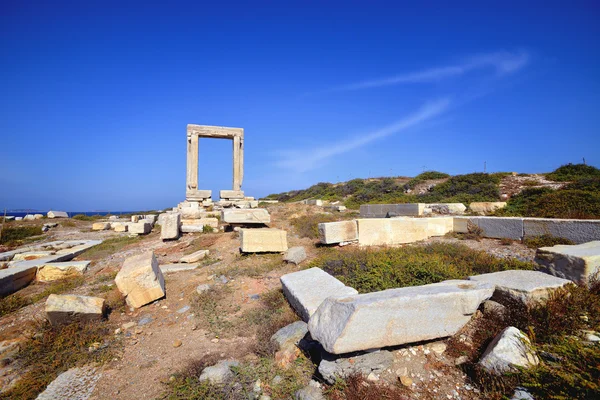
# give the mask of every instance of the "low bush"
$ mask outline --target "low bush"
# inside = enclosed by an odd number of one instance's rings
[[[44,234],[42,233],[41,226],[29,226],[5,227],[1,230],[0,243],[1,244],[9,246],[16,246],[20,244],[24,241],[30,238]]]
[[[305,238],[316,239],[319,237],[318,226],[319,223],[330,222],[338,220],[334,215],[328,214],[312,214],[294,218],[290,222],[296,232],[301,238]]]
[[[30,300],[18,294],[14,294],[0,299],[0,318],[11,313],[16,311],[32,303]]]
[[[560,182],[571,181],[590,178],[600,178],[600,169],[584,164],[573,164],[569,163],[561,166],[554,171],[546,175],[547,179]]]
[[[546,234],[544,235],[524,238],[523,242],[527,247],[536,249],[542,247],[549,247],[557,245],[574,245],[575,243],[569,239],[557,237],[550,235]]]
[[[405,188],[409,189],[413,189],[417,185],[428,180],[442,179],[451,177],[450,175],[442,172],[434,171],[427,171],[420,174],[413,178],[408,182],[406,183]]]
[[[72,217],[72,219],[83,221],[95,221],[106,217],[99,215],[95,215],[91,216],[83,214],[77,214]]]
[[[346,380],[340,380],[326,390],[328,397],[332,400],[378,400],[382,399],[389,400],[407,400],[411,398],[408,389],[397,384],[393,385],[379,384],[375,382],[368,381],[365,377],[359,374],[349,376]]]
[[[478,201],[498,201],[500,198],[499,184],[501,179],[497,176],[483,173],[474,173],[470,174],[453,176],[446,181],[433,187],[428,193],[418,196],[418,202],[430,203],[443,202],[461,202],[465,204]]]
[[[374,249],[352,249],[345,251],[338,251],[331,249],[311,263],[309,267],[318,267],[335,276],[347,285],[353,287],[361,293],[365,293],[393,288],[421,285],[438,282],[449,279],[464,279],[471,275],[514,269],[535,269],[535,264],[514,259],[499,259],[483,251],[473,250],[461,244],[433,243],[422,246],[410,246],[398,248]]]

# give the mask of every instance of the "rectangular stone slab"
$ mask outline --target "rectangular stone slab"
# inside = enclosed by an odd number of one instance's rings
[[[220,190],[220,198],[224,199],[235,200],[240,199],[238,200],[243,200],[245,197],[244,192],[240,190]]]
[[[40,265],[35,279],[42,282],[46,282],[83,275],[92,261],[72,261],[70,262],[47,263]]]
[[[536,253],[535,262],[539,264],[543,271],[552,275],[571,280],[575,282],[588,282],[589,278],[600,270],[600,241],[593,241],[587,243],[576,245],[559,245],[539,248]]]
[[[313,339],[318,340],[329,353],[338,354],[417,342],[450,336],[456,333],[467,323],[482,301],[491,297],[495,288],[487,283],[455,280],[422,286],[393,289],[372,293],[342,297],[326,298],[309,320],[309,330]]]
[[[311,315],[313,315],[317,309],[325,299],[331,296],[349,296],[359,293],[354,289],[345,285],[336,278],[317,267],[284,275],[280,279],[284,294],[290,304],[304,321],[308,321]]]
[[[507,238],[515,240],[521,240],[523,237],[524,227],[523,218],[517,217],[481,217],[474,220],[478,225],[480,229],[482,229],[484,237],[493,238]]]
[[[200,264],[195,264],[183,263],[185,264],[177,263],[171,263],[173,264],[168,264],[160,265],[160,269],[163,274],[173,273],[177,272],[193,270],[197,268]]]
[[[581,244],[596,240],[600,240],[600,220],[557,219],[537,218],[524,218],[524,233],[525,237],[532,237],[544,235],[550,235],[555,237],[566,238],[577,244]]]
[[[15,292],[28,284],[36,278],[37,266],[27,265],[25,266],[17,266],[0,270],[0,297],[3,297]]]
[[[48,211],[47,216],[49,218],[69,218],[68,213],[63,211]]]
[[[255,209],[223,209],[221,216],[221,220],[226,223],[233,224],[267,224],[271,221],[269,213],[266,209],[257,208]]]
[[[115,278],[115,282],[119,290],[126,298],[127,304],[134,308],[138,308],[155,300],[162,298],[165,294],[165,285],[164,278],[153,252],[149,251],[126,259],[121,269]]]
[[[181,263],[193,263],[201,260],[205,258],[209,254],[209,250],[200,250],[193,253],[183,256],[180,260]]]
[[[426,204],[422,203],[406,203],[404,204],[368,204],[360,206],[360,214],[361,218],[386,218],[398,216],[419,216],[423,214]]]
[[[358,237],[360,246],[371,246],[392,245],[408,243],[424,240],[428,238],[428,223],[427,219],[411,218],[370,218],[366,219],[358,219]]]
[[[181,217],[180,213],[166,213],[161,215],[161,240],[171,240],[178,239],[180,231],[180,223]]]
[[[500,303],[505,304],[513,300],[520,301],[526,304],[547,299],[551,292],[567,284],[571,283],[571,281],[553,276],[539,271],[519,270],[508,270],[503,271],[472,276],[468,279],[475,281],[488,283],[495,286],[495,291],[492,299]]]
[[[265,228],[263,229],[241,229],[239,233],[241,251],[245,253],[270,252],[282,252],[288,250],[287,241],[287,232],[283,230]]]
[[[152,228],[152,224],[143,220],[139,220],[139,222],[135,223],[129,223],[128,226],[128,232],[134,234],[147,234],[151,232]]]
[[[52,325],[57,325],[63,323],[69,323],[75,320],[87,321],[98,320],[102,319],[106,301],[102,298],[77,295],[61,295],[51,294],[48,298],[45,304],[45,309],[46,317]]]
[[[454,220],[453,217],[434,217],[430,218],[424,218],[427,222],[427,236],[443,236],[448,233],[453,231]]]
[[[349,221],[343,221],[323,223],[319,223],[318,227],[320,242],[324,244],[334,244],[346,242],[350,242],[358,240],[358,226],[356,220],[351,220]]]

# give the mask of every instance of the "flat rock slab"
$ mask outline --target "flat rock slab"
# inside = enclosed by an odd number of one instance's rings
[[[318,371],[329,384],[334,384],[337,378],[345,379],[353,375],[361,375],[366,378],[369,374],[374,373],[378,375],[391,367],[394,361],[394,355],[389,351],[382,350],[350,357],[326,357],[319,363]]]
[[[421,218],[427,221],[427,236],[443,236],[448,233],[453,231],[454,217],[431,217],[429,218]]]
[[[417,242],[428,238],[429,224],[426,218],[370,218],[357,220],[358,224],[358,235],[359,245],[364,246],[376,246],[401,244]]]
[[[30,251],[26,252],[15,254],[12,261],[16,261],[33,260],[47,257],[56,254],[56,252],[52,251]]]
[[[56,280],[80,276],[84,274],[91,262],[92,261],[73,261],[71,262],[67,262],[47,263],[40,265],[35,279],[42,282],[48,282]]]
[[[402,204],[366,204],[360,206],[360,214],[361,218],[386,218],[398,216],[422,216],[426,206],[424,203],[404,203]]]
[[[315,313],[317,309],[325,299],[331,296],[347,296],[354,295],[358,293],[355,289],[347,286],[337,279],[319,268],[315,268],[317,267],[284,275],[280,278],[282,285],[284,294],[290,304],[296,311],[304,321],[308,321],[311,315]]]
[[[537,250],[535,260],[541,267],[543,271],[555,276],[571,280],[575,282],[587,282],[591,276],[597,273],[600,269],[600,241],[593,241],[587,243],[576,245],[558,245],[550,247],[542,247]]]
[[[271,222],[270,215],[266,209],[257,208],[253,209],[232,209],[225,209],[222,211],[221,218],[222,221],[229,224],[267,224]]]
[[[483,232],[484,237],[501,239],[502,238],[508,238],[514,240],[521,240],[524,235],[524,225],[523,218],[515,217],[481,217],[473,219],[478,226]]]
[[[324,223],[319,223],[318,227],[320,242],[324,244],[334,244],[354,241],[358,240],[358,226],[356,220],[352,220],[348,221],[343,221]]]
[[[200,264],[180,263],[171,263],[173,264],[168,264],[160,265],[160,270],[161,270],[163,274],[173,273],[177,272],[193,270],[197,268]]]
[[[142,306],[165,296],[165,285],[163,275],[153,252],[149,251],[139,255],[131,257],[125,260],[121,269],[115,278],[115,283],[122,294],[126,297],[126,301],[129,306],[136,308],[142,307]]]
[[[491,297],[495,288],[487,283],[462,280],[454,280],[422,286],[401,288],[365,294],[341,297],[326,298],[309,320],[309,330],[313,339],[318,340],[329,353],[338,354],[417,342],[451,336],[460,330],[469,320],[481,302]]]
[[[92,230],[96,230],[94,231],[101,230],[106,230],[110,229],[110,223],[106,222],[98,222],[92,224]]]
[[[587,242],[600,240],[600,220],[557,219],[537,218],[524,218],[524,231],[525,237],[532,237],[544,235],[550,235],[555,237],[566,238],[577,244],[582,244]]]
[[[484,215],[490,214],[498,209],[506,207],[507,203],[505,202],[474,202],[469,204],[469,208],[472,212],[477,214]]]
[[[0,270],[0,297],[3,297],[15,292],[28,284],[36,278],[37,266],[33,265],[25,265],[23,266],[17,266]]]
[[[537,365],[539,361],[538,357],[531,351],[529,338],[518,329],[514,327],[507,327],[499,334],[494,339],[488,346],[479,362],[481,366],[490,372],[501,375],[507,372],[518,372],[518,367],[526,368]]]
[[[547,299],[551,292],[572,282],[568,280],[556,277],[539,271],[517,270],[504,271],[473,276],[468,279],[478,282],[484,282],[495,286],[495,291],[492,299],[502,304],[515,300],[526,304]]]
[[[180,229],[181,213],[166,213],[159,216],[161,227],[161,240],[174,240],[179,238]]]
[[[72,295],[61,295],[51,294],[48,298],[45,304],[45,309],[46,317],[52,325],[56,325],[64,323],[69,323],[77,320],[86,321],[99,320],[103,317],[105,305],[105,300],[102,298],[86,296]]]
[[[68,213],[63,211],[48,211],[47,216],[49,218],[69,218]]]
[[[240,248],[243,253],[274,252],[282,252],[288,250],[287,241],[287,232],[283,230],[266,228],[262,229],[241,229],[239,232],[240,244]]]
[[[52,382],[48,385],[44,391],[37,396],[36,400],[86,400],[90,398],[98,381],[102,375],[101,371],[94,367],[90,366],[72,368],[62,373]]]
[[[194,263],[199,261],[203,259],[209,255],[209,250],[200,250],[193,253],[183,256],[180,260],[181,263]]]

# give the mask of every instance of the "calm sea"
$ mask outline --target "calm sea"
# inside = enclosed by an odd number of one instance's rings
[[[132,211],[69,211],[68,214],[71,217],[75,215],[82,214],[90,216],[97,215],[110,215],[132,214],[134,213],[139,214],[143,214],[146,212]],[[37,213],[42,214],[45,216],[47,215],[47,211],[37,211],[33,211],[25,212],[13,212],[7,211],[6,215],[8,216],[23,217],[28,214],[35,214]],[[0,220],[3,215],[3,211],[0,211]]]

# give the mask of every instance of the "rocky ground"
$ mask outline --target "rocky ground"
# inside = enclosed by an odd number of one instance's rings
[[[318,247],[315,239],[299,238],[291,224],[293,218],[323,212],[320,207],[297,204],[277,204],[269,206],[273,227],[287,230],[289,246],[305,246],[308,258],[301,266],[285,264],[279,254],[240,255],[238,232],[229,232],[184,234],[179,241],[162,242],[157,231],[134,240],[122,247],[81,254],[77,259],[93,261],[83,281],[68,293],[103,296],[114,291],[114,276],[126,258],[152,250],[161,264],[175,262],[185,255],[201,249],[208,249],[211,253],[196,270],[166,274],[166,297],[139,309],[121,308],[110,313],[106,322],[113,334],[109,344],[116,349],[112,360],[91,370],[79,371],[75,380],[90,390],[92,399],[160,398],[166,389],[166,383],[189,364],[207,357],[253,362],[258,358],[256,348],[267,345],[259,342],[252,329],[244,329],[249,310],[260,309],[262,295],[281,287],[279,276],[302,268],[325,249]],[[404,393],[407,398],[477,399],[482,397],[461,369],[455,367],[456,357],[447,354],[445,340],[390,349],[390,359],[372,368],[378,375],[367,375],[370,381],[400,381],[408,390]],[[35,333],[35,323],[44,320],[44,299],[0,318],[0,341],[3,349],[19,344]],[[60,225],[45,234],[43,240],[127,238],[127,234],[110,231],[91,232],[91,222],[57,220]],[[529,261],[533,259],[534,251],[517,242],[506,243],[491,239],[459,241],[472,248],[485,251],[499,258],[513,257]],[[0,366],[0,387],[11,388],[22,373],[17,362],[10,362],[11,356]],[[210,310],[197,304],[198,290],[203,285],[218,289],[219,296]],[[21,290],[20,295],[30,297],[43,292],[48,284],[36,283]],[[442,237],[430,241],[459,242],[458,238]],[[34,220],[22,224],[35,224]],[[350,366],[357,361],[350,359]]]

